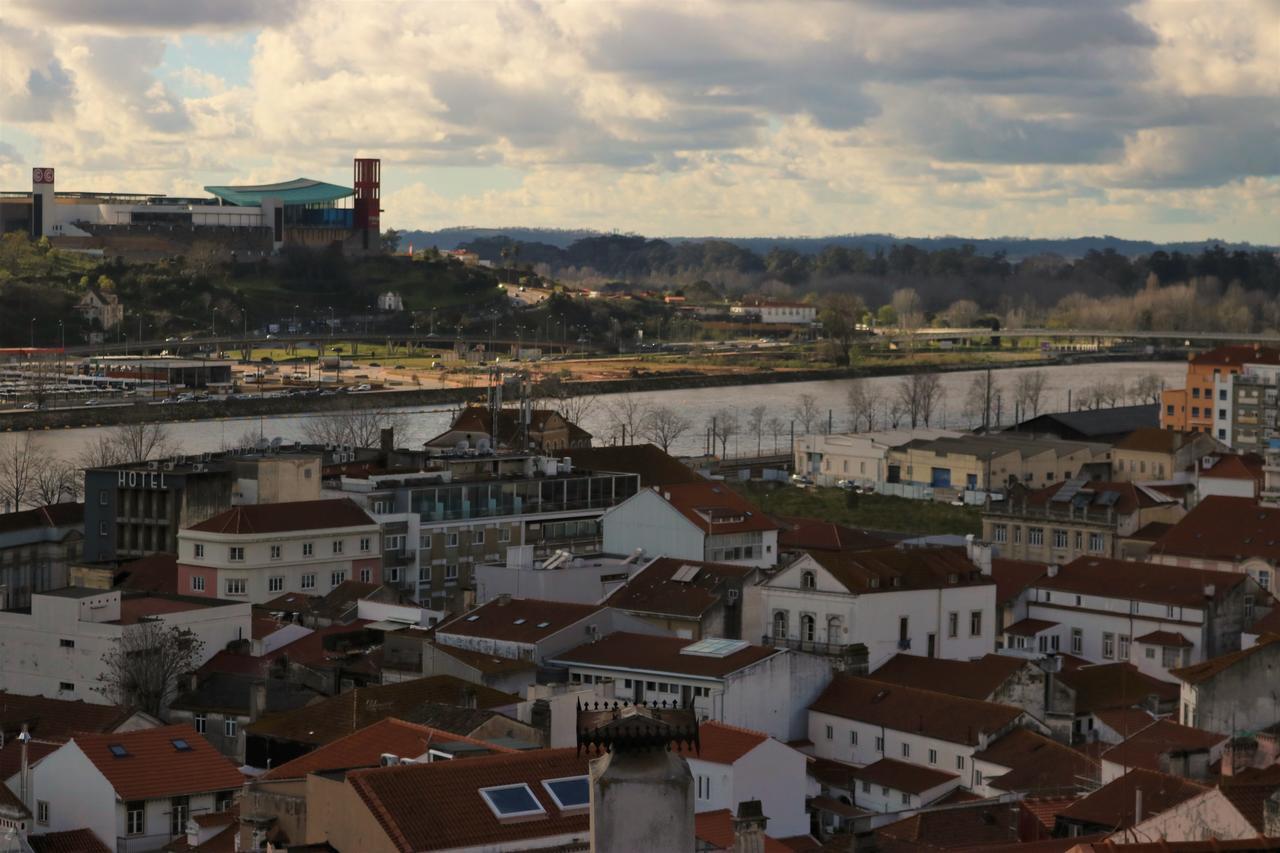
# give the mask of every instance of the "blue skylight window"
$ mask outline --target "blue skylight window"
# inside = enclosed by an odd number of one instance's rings
[[[190,751],[193,749],[185,739],[178,738],[180,739],[173,739],[171,742],[176,751]]]
[[[506,819],[545,815],[545,810],[526,783],[500,786],[480,789],[479,792],[493,813],[500,819]]]
[[[581,776],[544,780],[542,784],[560,810],[568,810],[588,808],[589,802],[589,789],[588,776]]]
[[[119,758],[125,757],[129,754],[126,748],[120,744],[110,744],[108,748],[114,757]]]

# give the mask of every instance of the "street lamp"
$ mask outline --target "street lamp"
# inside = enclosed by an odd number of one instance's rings
[[[30,323],[30,349],[34,351],[34,329],[36,318],[32,316]]]

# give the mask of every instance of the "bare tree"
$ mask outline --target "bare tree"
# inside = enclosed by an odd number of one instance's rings
[[[80,470],[73,464],[53,458],[43,458],[37,465],[31,491],[34,505],[41,506],[77,500],[81,497],[83,490],[83,481]]]
[[[553,375],[542,378],[534,388],[534,396],[548,408],[554,409],[567,420],[579,425],[594,406],[596,398],[594,394],[587,394],[580,391],[577,384],[565,381],[562,376]]]
[[[383,429],[391,429],[401,433],[408,423],[405,414],[393,410],[379,407],[371,408],[360,408],[352,402],[351,408],[314,415],[303,424],[303,433],[306,441],[313,444],[326,444],[356,447],[378,447]]]
[[[610,421],[610,425],[615,435],[621,433],[621,443],[627,443],[628,439],[633,443],[643,430],[650,408],[646,402],[630,394],[615,395],[605,406]]]
[[[985,431],[989,431],[993,426],[999,406],[1001,390],[991,370],[978,372],[973,378],[967,392],[964,412],[971,422],[979,426]]]
[[[171,699],[177,691],[179,679],[200,665],[204,643],[193,631],[157,619],[143,620],[126,628],[118,642],[102,656],[104,670],[95,689],[112,704],[132,707],[161,718],[166,714]]]
[[[882,396],[878,388],[867,380],[859,378],[852,381],[847,390],[846,397],[850,430],[856,432],[861,430],[874,431],[880,409],[883,404]]]
[[[693,427],[693,422],[670,407],[662,406],[653,409],[649,412],[643,424],[643,435],[665,452],[669,452],[671,446]]]
[[[122,462],[138,462],[171,455],[179,450],[180,446],[172,437],[168,426],[162,423],[151,422],[121,424],[111,429],[110,440],[117,450],[118,459]]]
[[[954,302],[945,310],[944,315],[949,325],[953,328],[968,328],[973,326],[981,311],[980,307],[975,301],[968,299],[961,299]]]
[[[1014,399],[1022,413],[1022,417],[1026,418],[1029,409],[1032,417],[1038,416],[1038,410],[1043,401],[1049,375],[1044,370],[1034,370],[1019,374],[1015,380],[1013,393]]]
[[[773,416],[768,419],[765,425],[765,428],[771,436],[773,440],[773,451],[776,453],[778,449],[778,439],[785,431],[787,427],[786,422],[777,416]]]
[[[1131,393],[1133,398],[1139,403],[1159,403],[1164,385],[1158,374],[1149,373],[1140,377],[1135,381]]]
[[[714,412],[708,423],[712,433],[713,439],[719,442],[721,446],[721,457],[727,456],[727,445],[730,439],[740,432],[740,421],[735,410],[728,408],[720,408]]]
[[[943,390],[940,378],[936,373],[922,374],[920,381],[920,413],[925,427],[929,426],[938,405],[941,401],[943,396]]]
[[[768,410],[767,406],[761,404],[751,408],[748,412],[747,427],[749,433],[755,436],[757,440],[757,457],[762,453],[762,442]]]
[[[800,427],[802,434],[811,434],[814,425],[819,419],[821,414],[817,404],[817,398],[812,394],[801,394],[793,410],[793,417]]]
[[[913,428],[922,424],[927,427],[942,396],[941,383],[936,373],[914,373],[903,377],[899,382],[897,393],[897,402],[900,408],[898,419],[905,418]]]
[[[31,432],[25,432],[21,437],[8,439],[0,448],[0,499],[8,511],[17,511],[26,505],[36,505],[37,477],[43,457],[39,442]]]

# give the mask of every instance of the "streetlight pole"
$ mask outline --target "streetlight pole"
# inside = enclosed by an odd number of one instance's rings
[[[32,316],[30,323],[30,349],[33,350],[35,349],[34,340],[34,329],[36,318]]]

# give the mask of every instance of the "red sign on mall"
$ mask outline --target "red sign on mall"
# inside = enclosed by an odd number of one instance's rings
[[[50,184],[54,184],[54,176],[55,172],[53,168],[43,167],[35,167],[33,170],[33,183],[39,184],[43,183]]]

